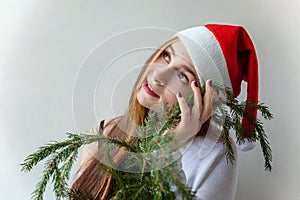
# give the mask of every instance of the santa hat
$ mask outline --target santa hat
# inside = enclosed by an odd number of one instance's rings
[[[231,88],[235,96],[239,96],[241,89],[241,84],[243,80],[247,82],[247,101],[257,104],[258,100],[258,62],[254,46],[249,35],[244,28],[240,26],[217,24],[206,24],[208,25],[186,29],[175,34],[181,41],[187,50],[195,67],[202,86],[206,80],[211,79],[221,84],[223,84]],[[246,130],[252,133],[253,129],[253,125],[243,116],[242,123],[242,127]],[[248,113],[256,120],[257,113],[257,109],[248,105],[244,110]]]

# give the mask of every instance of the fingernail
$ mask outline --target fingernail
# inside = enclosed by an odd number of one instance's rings
[[[182,97],[182,95],[180,91],[178,94],[178,97]]]
[[[212,86],[212,80],[208,80],[210,81],[208,83],[211,88]]]
[[[194,80],[194,84],[197,88],[198,87],[198,83],[195,81]]]

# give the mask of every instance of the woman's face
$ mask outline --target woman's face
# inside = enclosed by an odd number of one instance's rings
[[[145,107],[154,110],[156,110],[160,103],[164,102],[168,103],[169,107],[173,106],[173,104],[177,102],[176,95],[177,93],[181,92],[182,95],[185,96],[192,92],[191,83],[197,79],[196,71],[188,54],[182,43],[179,41],[174,43],[165,49],[158,57],[153,63],[148,66],[146,77],[137,95],[137,98],[140,104]]]

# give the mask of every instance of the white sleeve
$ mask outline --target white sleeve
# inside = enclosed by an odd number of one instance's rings
[[[233,139],[230,137],[235,160],[231,163],[226,156],[226,148],[223,143],[220,127],[212,122],[205,136],[206,137],[196,137],[183,154],[182,159],[182,168],[186,177],[186,184],[191,190],[195,192],[196,199],[211,200],[234,200],[237,185],[238,159],[237,146]]]
[[[196,195],[197,199],[210,200],[234,200],[236,190],[237,178],[237,170],[236,161],[232,164],[227,160],[226,155],[218,160],[217,158],[206,172],[205,175],[199,183],[196,191]],[[194,181],[197,182],[197,180]]]
[[[225,154],[225,150],[222,143],[217,145],[204,157],[199,157],[199,145],[193,145],[183,154],[182,161],[183,170],[185,174],[186,178],[186,183],[189,188],[195,192],[196,199],[213,200],[234,200],[235,193],[236,189],[237,179],[237,167],[238,157],[236,149],[236,145],[233,145],[233,149],[235,157],[235,161],[231,164],[227,159]]]

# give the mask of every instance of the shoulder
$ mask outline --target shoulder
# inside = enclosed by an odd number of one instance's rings
[[[83,171],[89,164],[90,159],[94,156],[98,149],[98,143],[97,142],[93,143],[87,144],[83,146],[82,151],[80,162],[80,171]],[[102,120],[98,122],[89,130],[89,132],[87,133],[96,135],[97,134],[102,134],[105,136],[107,136],[111,128],[111,124],[108,122],[111,120]]]
[[[115,126],[115,122],[116,124],[118,120],[118,118],[113,118],[115,119],[103,119],[97,123],[92,127],[91,132],[95,134],[95,133],[99,134],[103,134],[104,136],[108,136],[109,134]]]

